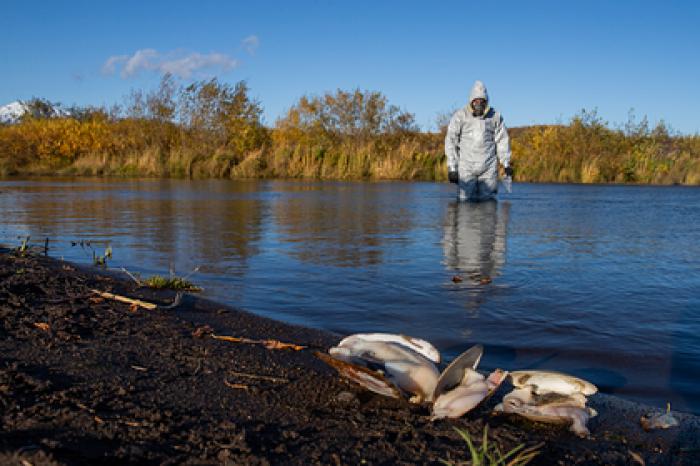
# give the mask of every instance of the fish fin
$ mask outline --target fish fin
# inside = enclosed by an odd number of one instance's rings
[[[460,384],[464,376],[466,369],[470,369],[475,370],[483,354],[483,345],[477,344],[470,348],[453,360],[441,374],[433,394],[433,399],[435,399],[443,393]]]
[[[327,364],[332,367],[342,376],[375,393],[394,398],[400,398],[400,392],[397,387],[382,375],[376,372],[361,366],[337,359],[324,353],[316,352],[315,355]]]
[[[441,361],[441,356],[438,350],[431,344],[425,340],[401,334],[400,336],[407,342],[409,348],[417,352],[422,355],[436,364],[439,364]]]

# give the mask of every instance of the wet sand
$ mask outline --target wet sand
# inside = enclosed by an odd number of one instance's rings
[[[96,296],[90,289],[107,291],[163,305],[171,304],[176,294],[145,289],[115,274],[35,255],[23,256],[5,250],[0,258],[0,464],[214,464],[438,464],[440,460],[459,461],[470,459],[465,444],[453,428],[465,429],[480,440],[485,425],[489,425],[489,438],[505,451],[521,444],[529,446],[544,442],[533,464],[633,464],[640,458],[647,464],[700,464],[700,422],[697,416],[677,414],[682,426],[663,431],[643,432],[638,418],[650,408],[605,395],[594,395],[589,402],[600,414],[589,422],[591,439],[578,439],[566,429],[489,413],[509,387],[504,387],[484,406],[458,420],[429,421],[429,408],[372,394],[344,380],[313,355],[315,351],[325,351],[341,336],[278,322],[187,294],[177,308],[150,311]],[[214,339],[210,333],[260,340],[273,339],[308,347],[302,350],[268,349],[260,344],[238,343]]]

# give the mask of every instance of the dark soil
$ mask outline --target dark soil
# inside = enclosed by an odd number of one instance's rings
[[[644,433],[638,425],[640,407],[608,397],[592,398],[601,415],[589,423],[592,439],[579,439],[565,429],[490,414],[490,408],[502,397],[499,393],[485,406],[460,419],[430,422],[428,406],[416,406],[370,393],[342,379],[313,354],[337,342],[339,336],[277,322],[191,296],[174,309],[148,311],[110,300],[96,299],[93,288],[167,305],[175,294],[138,288],[135,283],[53,259],[5,251],[0,254],[0,464],[417,464],[469,460],[466,445],[453,428],[465,429],[480,440],[485,425],[489,425],[489,439],[505,451],[521,444],[529,446],[544,442],[534,464],[634,464],[636,455],[648,464],[699,464],[697,417],[684,416],[680,428]],[[273,339],[308,346],[308,350],[268,349],[258,344],[234,343],[211,338],[210,329],[217,334],[258,339]]]

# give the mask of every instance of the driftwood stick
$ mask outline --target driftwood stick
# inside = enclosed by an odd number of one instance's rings
[[[217,340],[219,340],[237,343],[243,343],[258,344],[262,342],[259,340],[255,340],[242,337],[223,336],[214,334],[212,332],[211,337]]]
[[[235,389],[242,389],[246,390],[249,388],[248,386],[244,384],[232,383],[224,379],[223,382],[227,387]]]
[[[212,333],[211,337],[217,340],[219,340],[237,343],[260,344],[269,350],[290,349],[297,351],[303,350],[307,347],[290,343],[285,343],[274,339],[260,340],[256,340],[243,337],[237,337],[217,335]]]
[[[118,301],[125,303],[134,305],[150,310],[155,310],[158,305],[140,300],[127,297],[93,289],[91,291],[96,294],[106,299],[110,299]]]
[[[273,382],[282,383],[288,383],[289,381],[288,379],[269,376],[233,371],[228,371],[228,375],[229,374],[235,377],[243,377],[247,378],[264,380]]]

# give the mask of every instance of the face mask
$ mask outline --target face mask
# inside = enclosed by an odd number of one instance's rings
[[[483,99],[475,99],[471,102],[472,114],[475,116],[481,116],[484,114],[486,107],[486,101]]]

